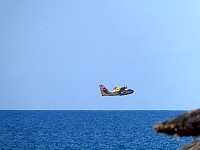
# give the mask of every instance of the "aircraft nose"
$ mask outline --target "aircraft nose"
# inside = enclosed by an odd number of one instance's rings
[[[130,89],[131,94],[134,93],[134,90]]]

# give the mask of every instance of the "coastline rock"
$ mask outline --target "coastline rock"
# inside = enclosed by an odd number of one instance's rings
[[[163,133],[171,135],[186,136],[192,136],[196,137],[200,136],[200,109],[198,109],[196,110],[187,112],[177,118],[176,118],[172,120],[168,120],[160,123],[154,126],[154,129],[156,132]]]
[[[187,112],[176,118],[172,120],[168,120],[160,123],[154,126],[154,130],[159,133],[164,133],[169,135],[182,136],[187,136],[200,137],[200,109],[198,109],[196,110]],[[196,141],[194,141],[182,148],[180,149],[183,150],[200,150],[200,141],[198,140]]]
[[[194,141],[192,142],[186,146],[180,149],[181,150],[199,150],[200,148],[200,141]]]

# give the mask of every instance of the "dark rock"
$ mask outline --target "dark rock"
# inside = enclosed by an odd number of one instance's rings
[[[157,132],[164,133],[171,135],[186,136],[193,136],[195,137],[200,136],[200,109],[198,109],[196,110],[187,112],[177,118],[176,118],[172,120],[168,120],[164,122],[158,124],[154,126],[154,130]]]

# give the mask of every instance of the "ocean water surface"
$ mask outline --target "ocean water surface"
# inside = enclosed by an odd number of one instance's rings
[[[163,134],[158,134],[154,132],[152,128],[155,124],[168,119],[173,118],[183,113],[183,111],[15,111],[9,110],[11,111],[2,110],[0,113],[0,149],[11,149],[15,150],[22,149],[49,149],[72,150],[84,150],[91,149],[100,150],[104,149],[119,150],[146,150],[153,149],[170,150],[179,149],[193,140],[192,138],[181,138],[177,139],[172,136],[167,136]]]

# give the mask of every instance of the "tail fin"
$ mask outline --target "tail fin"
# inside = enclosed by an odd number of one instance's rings
[[[109,93],[108,89],[105,88],[104,85],[99,85],[101,92],[102,96],[108,96],[110,92]]]

